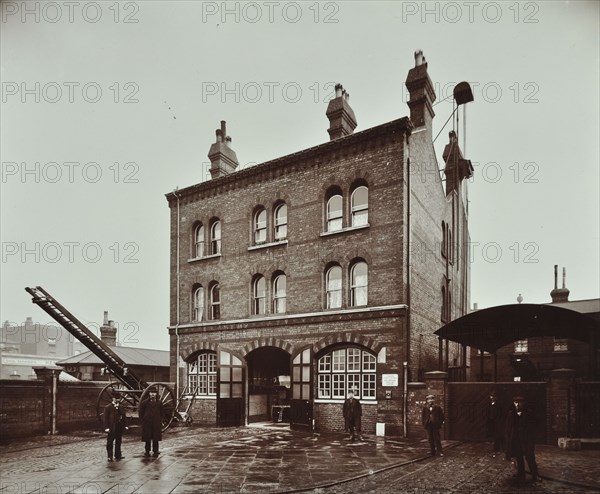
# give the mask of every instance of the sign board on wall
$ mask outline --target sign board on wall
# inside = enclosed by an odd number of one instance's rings
[[[382,386],[387,387],[398,386],[399,379],[399,375],[397,374],[382,374]]]

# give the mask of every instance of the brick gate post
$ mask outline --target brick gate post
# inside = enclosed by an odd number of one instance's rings
[[[58,378],[63,369],[58,366],[32,366],[35,372],[38,380],[43,380],[46,387],[46,395],[50,400],[44,400],[44,424],[48,430],[48,433],[53,435],[57,434],[57,430],[56,426],[57,420],[57,405],[58,383]],[[50,406],[47,406],[48,402]]]
[[[448,404],[448,396],[447,389],[448,373],[441,371],[432,371],[424,373],[424,380],[426,384],[425,389],[425,395],[431,394],[435,396],[435,400],[444,410],[446,421],[443,428],[443,439],[448,438],[448,419],[449,415]]]
[[[546,398],[547,404],[547,439],[550,444],[556,444],[559,437],[569,437],[573,431],[575,415],[575,409],[574,396],[572,396],[572,384],[576,374],[576,370],[563,368],[552,370],[550,373]]]

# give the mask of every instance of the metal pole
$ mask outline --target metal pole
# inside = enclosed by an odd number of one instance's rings
[[[408,379],[408,362],[404,361],[403,364],[403,372],[404,376],[403,377],[404,381],[403,388],[403,429],[404,437],[407,438],[407,425],[408,403],[408,397],[407,393],[408,389],[407,383]]]
[[[57,387],[58,373],[61,371],[52,370],[52,409],[51,432],[52,436],[57,434],[56,422],[57,408]]]

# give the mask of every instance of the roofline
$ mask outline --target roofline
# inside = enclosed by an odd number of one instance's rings
[[[303,160],[309,159],[338,149],[346,146],[350,143],[358,143],[371,137],[389,134],[399,130],[410,135],[414,127],[408,116],[398,119],[349,135],[290,154],[256,165],[240,170],[228,175],[198,183],[194,185],[177,190],[176,195],[173,191],[164,195],[169,203],[197,192],[206,191],[228,184],[235,183],[262,172],[269,168],[285,166]]]

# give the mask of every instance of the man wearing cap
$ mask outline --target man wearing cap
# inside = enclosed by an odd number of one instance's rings
[[[358,434],[358,440],[363,441],[361,433],[361,426],[362,408],[359,400],[355,398],[353,390],[348,390],[348,397],[345,401],[343,407],[343,415],[345,423],[345,428],[351,435],[351,439],[353,442]]]
[[[158,457],[159,453],[159,442],[162,438],[162,403],[157,397],[157,389],[152,386],[149,390],[149,398],[142,401],[139,407],[139,416],[141,421],[142,431],[142,440],[145,444],[145,451],[144,456],[150,456],[150,450],[152,445],[153,457]]]
[[[540,482],[541,480],[538,474],[537,464],[535,459],[534,440],[537,427],[537,423],[533,414],[525,405],[525,399],[521,396],[516,396],[513,398],[514,408],[509,412],[506,425],[507,431],[507,451],[509,456],[516,458],[517,464],[517,472],[516,476],[521,480],[525,480],[524,457],[527,461],[527,463],[534,482]]]
[[[128,429],[125,424],[126,416],[124,408],[121,404],[119,398],[114,392],[108,391],[112,401],[104,407],[103,420],[106,434],[108,433],[106,445],[106,449],[109,463],[113,461],[113,444],[114,446],[114,459],[119,460],[123,459],[121,448],[123,431]]]
[[[426,404],[422,410],[422,424],[427,432],[432,456],[438,455],[443,456],[440,434],[440,430],[445,420],[444,411],[440,406],[434,403],[435,398],[434,395],[426,395]]]

